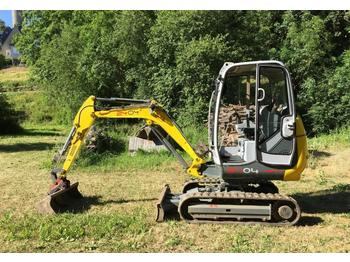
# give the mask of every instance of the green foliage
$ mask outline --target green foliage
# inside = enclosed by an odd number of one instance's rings
[[[212,90],[212,79],[216,76],[212,73],[218,71],[222,65],[222,61],[225,61],[228,51],[224,37],[219,36],[214,38],[210,36],[206,36],[197,40],[193,40],[188,43],[181,46],[179,53],[176,58],[177,67],[176,70],[176,83],[182,87],[181,95],[177,97],[179,102],[177,108],[184,108],[180,119],[192,126],[193,124],[193,120],[200,123],[206,115],[208,110],[208,102],[210,98]],[[195,74],[192,72],[198,72]]]
[[[329,148],[338,148],[349,147],[350,145],[350,126],[343,126],[343,127],[335,129],[331,134],[323,134],[319,136],[316,136],[308,140],[308,148],[311,150],[320,151],[325,150]]]
[[[12,64],[12,61],[8,59],[6,59],[4,55],[0,54],[0,69],[4,68]]]
[[[243,60],[267,58],[268,51],[261,46],[260,42],[263,38],[264,30],[259,30],[259,26],[255,23],[261,18],[268,21],[264,13],[245,12],[207,11],[161,11],[157,13],[157,18],[151,30],[148,42],[151,65],[145,74],[151,80],[144,85],[145,81],[138,85],[138,95],[154,97],[183,125],[192,125],[200,123],[207,118],[208,103],[212,90],[212,83],[224,61],[236,61]],[[255,38],[251,38],[245,31],[258,32]],[[248,48],[247,42],[251,43]],[[236,31],[233,35],[232,30]]]
[[[286,61],[292,72],[296,83],[301,83],[309,77],[315,77],[326,64],[324,60],[328,58],[327,56],[332,47],[332,44],[329,40],[329,34],[325,29],[325,21],[318,16],[313,15],[309,12],[304,12],[299,16],[295,15],[291,12],[287,12],[284,17],[284,25],[288,28],[288,32],[284,41],[283,44],[280,55],[283,60]]]
[[[176,54],[176,66],[167,70],[162,70],[153,76],[152,82],[154,83],[152,88],[154,96],[176,117],[179,117],[180,121],[188,125],[193,125],[193,123],[199,123],[203,121],[208,111],[208,102],[210,98],[212,90],[212,81],[216,75],[212,72],[217,72],[220,68],[222,62],[227,54],[228,49],[225,44],[225,39],[219,36],[214,38],[207,36],[180,45]]]
[[[6,66],[6,61],[4,55],[0,54],[0,69]]]
[[[18,112],[15,111],[7,100],[4,94],[0,94],[0,134],[6,134],[13,133],[17,132],[21,130],[20,123],[20,118]]]
[[[324,12],[287,12],[284,16],[284,26],[288,28],[286,37],[283,41],[283,45],[280,52],[281,58],[290,68],[298,96],[298,111],[302,114],[308,133],[313,134],[328,132],[342,125],[346,125],[350,113],[347,98],[349,91],[345,78],[347,74],[341,75],[346,69],[345,61],[347,57],[341,54],[349,47],[349,33],[347,29],[348,13],[340,11]],[[339,59],[342,63],[338,63]]]
[[[53,216],[26,216],[14,218],[11,213],[5,213],[0,216],[0,231],[5,239],[10,241],[19,240],[61,241],[62,243],[72,241],[84,239],[86,237],[97,239],[101,238],[108,239],[112,239],[116,237],[129,237],[146,232],[149,226],[144,220],[142,214],[135,215],[127,214],[98,215],[68,214]]]
[[[79,11],[23,11],[21,15],[23,19],[21,33],[23,33],[16,36],[15,43],[16,47],[21,51],[21,60],[25,62],[28,65],[34,65],[41,55],[40,53],[43,46],[44,46],[60,35],[68,20],[72,25],[80,25],[88,22],[95,13],[90,11],[81,12]]]
[[[0,19],[0,33],[2,33],[5,29],[6,28],[5,23],[4,21]]]
[[[54,109],[58,112],[57,117],[61,122],[70,123],[73,116],[82,102],[88,96],[92,94],[103,97],[115,96],[124,97],[131,93],[126,91],[129,84],[132,85],[132,76],[126,81],[126,73],[128,69],[123,63],[138,64],[139,54],[144,51],[135,51],[142,46],[130,45],[135,40],[129,39],[131,34],[126,35],[123,30],[130,31],[126,26],[130,26],[130,16],[134,13],[117,13],[106,11],[107,12],[92,13],[90,23],[80,25],[76,25],[72,22],[64,24],[60,28],[60,35],[54,35],[49,43],[40,45],[40,55],[33,66],[33,71],[36,78],[44,86],[51,104]],[[134,32],[134,37],[139,38],[144,32],[143,24],[147,24],[147,15],[144,16],[144,22],[141,18],[143,13],[138,14],[141,23],[139,29]],[[117,28],[120,24],[123,28]],[[75,13],[77,16],[81,13]]]
[[[47,97],[41,93],[37,91],[26,91],[22,92],[14,92],[8,93],[7,97],[9,102],[13,105],[14,110],[20,114],[22,120],[28,123],[39,123],[41,124],[51,122],[53,118],[53,113],[51,109],[48,105]]]
[[[25,11],[22,33],[17,37],[16,46],[20,51],[25,62],[32,67],[34,76],[44,89],[51,108],[59,122],[70,123],[73,115],[88,95],[122,97],[153,98],[160,102],[181,125],[197,125],[207,118],[208,101],[212,90],[211,83],[224,61],[245,61],[269,59],[282,60],[290,69],[298,98],[298,111],[302,114],[308,133],[326,132],[345,124],[349,118],[349,93],[347,76],[350,42],[349,25],[350,13],[346,11]]]
[[[315,93],[314,92],[315,101],[309,110],[309,114],[313,124],[315,133],[326,132],[330,132],[328,131],[342,126],[346,126],[350,120],[350,77],[349,73],[350,67],[350,51],[346,51],[342,57],[341,63],[328,78],[321,82],[316,93],[316,88],[314,89]]]

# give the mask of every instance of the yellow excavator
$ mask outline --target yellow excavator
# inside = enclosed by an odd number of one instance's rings
[[[300,116],[296,113],[293,88],[289,72],[281,62],[272,60],[237,63],[227,62],[223,65],[215,82],[215,87],[210,98],[208,120],[209,157],[204,158],[198,154],[187,140],[179,127],[169,115],[156,101],[119,98],[100,98],[91,96],[83,103],[74,119],[74,124],[63,147],[59,153],[59,158],[65,157],[63,167],[53,169],[51,175],[53,182],[47,197],[38,204],[39,211],[43,213],[54,213],[61,210],[75,198],[82,196],[78,190],[78,183],[70,184],[67,175],[83,144],[89,130],[98,118],[121,119],[143,119],[157,137],[174,156],[178,159],[192,179],[185,183],[181,193],[172,193],[168,185],[164,187],[157,204],[157,221],[163,221],[175,211],[181,219],[190,222],[239,223],[267,223],[277,225],[295,225],[301,216],[301,210],[296,200],[280,193],[273,180],[294,181],[299,180],[307,162],[307,147],[305,130]],[[174,147],[174,142],[190,156],[193,162],[187,163]]]

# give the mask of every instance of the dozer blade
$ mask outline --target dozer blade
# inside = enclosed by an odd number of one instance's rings
[[[38,212],[42,214],[53,214],[68,211],[74,211],[74,207],[77,201],[78,200],[84,198],[78,190],[78,182],[77,182],[73,184],[69,187],[69,188],[61,190],[52,194],[47,196],[38,203],[37,208]]]
[[[179,213],[178,215],[177,207],[174,203],[174,201],[170,201],[177,198],[176,195],[172,194],[169,185],[166,184],[163,189],[156,205],[157,209],[157,214],[156,221],[158,222],[162,222],[167,219],[170,218],[179,218]]]

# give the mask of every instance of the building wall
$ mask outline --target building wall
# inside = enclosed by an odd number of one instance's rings
[[[19,33],[19,31],[18,26],[15,26],[12,30],[11,32],[3,43],[1,47],[1,51],[0,53],[6,57],[6,58],[15,59],[19,58],[20,54],[19,53],[13,45],[13,38],[15,35],[15,34]]]
[[[0,53],[6,57],[7,58],[14,59],[18,59],[20,55],[18,51],[16,49],[13,44],[13,39],[16,34],[20,32],[19,30],[22,20],[21,16],[21,12],[17,10],[13,10],[12,13],[12,21],[13,25],[12,26],[12,30],[5,40],[2,44],[2,46],[0,42]]]

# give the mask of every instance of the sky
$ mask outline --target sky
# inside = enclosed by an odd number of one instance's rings
[[[12,23],[11,10],[0,10],[0,19],[4,21],[6,26],[8,26],[12,27]]]

